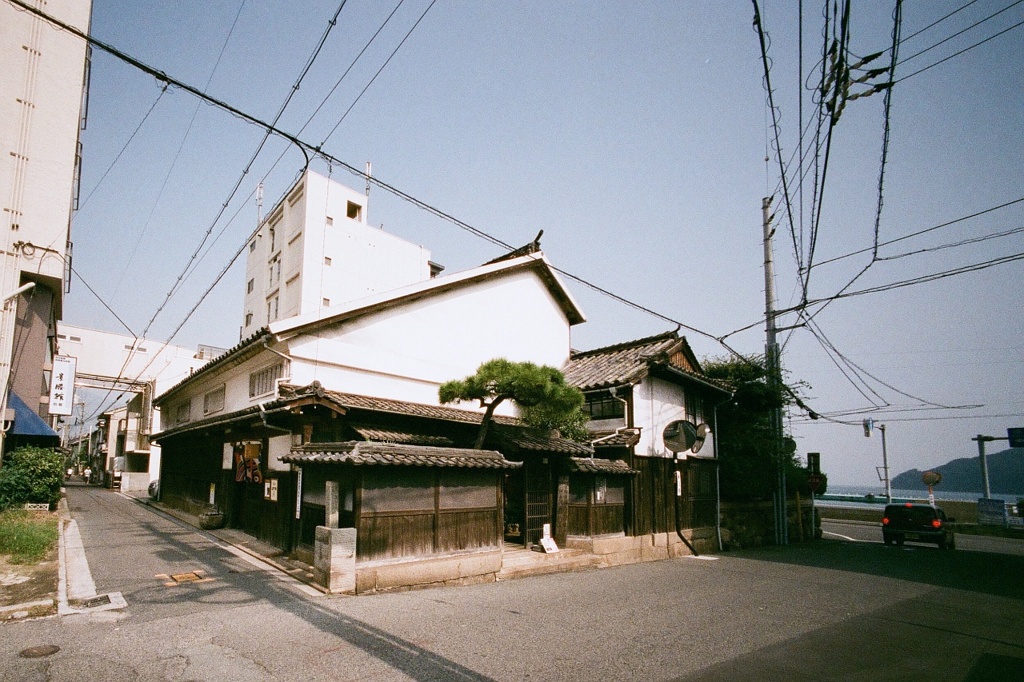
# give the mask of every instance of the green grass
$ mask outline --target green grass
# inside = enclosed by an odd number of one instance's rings
[[[18,510],[8,510],[0,513],[0,555],[8,555],[11,564],[29,564],[41,561],[56,544],[58,540],[58,519],[54,516]]]

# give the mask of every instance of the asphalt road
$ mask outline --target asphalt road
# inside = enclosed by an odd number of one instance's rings
[[[928,547],[898,550],[876,542],[829,539],[810,545],[730,552],[711,560],[689,558],[489,584],[356,597],[309,596],[217,543],[213,538],[104,489],[71,488],[69,496],[99,593],[122,591],[128,609],[0,625],[0,678],[7,680],[649,680],[941,680],[1024,679],[1024,556],[965,550],[944,552]],[[18,652],[50,643],[61,650],[45,658],[22,658]],[[201,580],[168,587],[168,575],[194,572]]]

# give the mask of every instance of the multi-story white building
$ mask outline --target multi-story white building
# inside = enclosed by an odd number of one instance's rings
[[[245,338],[274,322],[346,303],[428,280],[443,269],[430,261],[430,251],[367,224],[367,196],[311,171],[306,171],[262,222],[248,242],[243,321],[240,338]]]
[[[86,91],[88,49],[85,41],[10,3],[0,3],[0,235],[0,296],[4,300],[0,325],[0,409],[5,419],[9,392],[16,393],[25,404],[45,418],[49,416],[46,376],[55,351],[55,322],[61,318],[71,251],[70,222],[75,200],[80,153],[79,134]],[[86,32],[90,29],[91,0],[49,0],[31,3],[41,11]]]

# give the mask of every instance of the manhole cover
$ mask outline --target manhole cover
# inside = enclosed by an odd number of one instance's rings
[[[49,656],[61,650],[60,647],[55,645],[40,645],[27,648],[19,652],[19,656],[25,658],[39,658]]]
[[[169,587],[189,583],[201,583],[210,582],[212,579],[205,576],[205,571],[201,570],[194,570],[194,571],[175,574],[160,574],[154,577],[164,581],[164,585]]]
[[[199,575],[194,572],[186,572],[188,573],[172,574],[171,579],[178,583],[187,582],[192,582],[197,581],[201,579]]]

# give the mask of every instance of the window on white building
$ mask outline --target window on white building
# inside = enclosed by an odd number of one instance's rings
[[[190,402],[188,401],[178,405],[175,412],[175,424],[182,424],[188,422],[190,418]]]
[[[360,220],[362,207],[358,204],[354,202],[349,201],[347,204],[347,210],[346,214],[348,218],[356,220]]]
[[[205,394],[204,397],[204,415],[220,411],[224,409],[225,401],[225,388],[223,385],[218,388]]]
[[[275,380],[281,378],[283,371],[283,363],[278,363],[263,368],[250,374],[249,379],[249,394],[250,398],[265,395],[273,392]]]

